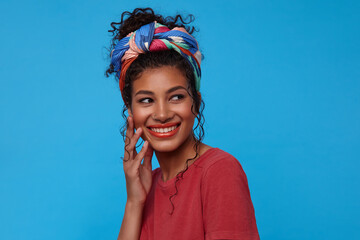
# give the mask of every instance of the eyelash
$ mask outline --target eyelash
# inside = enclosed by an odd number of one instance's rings
[[[138,102],[141,103],[148,104],[153,102],[153,99],[149,98],[142,98],[141,100],[140,98]],[[181,94],[176,94],[178,95],[174,95],[169,99],[171,100],[175,97],[179,98],[173,101],[178,101],[182,100],[185,96]]]
[[[172,100],[174,97],[178,97],[178,99],[174,101],[179,101],[183,99],[185,96],[181,94],[178,94],[171,97]]]
[[[153,101],[151,98],[142,98],[141,100],[140,98],[138,102],[141,103],[149,104],[150,103]],[[145,100],[149,100],[149,102],[145,102]]]

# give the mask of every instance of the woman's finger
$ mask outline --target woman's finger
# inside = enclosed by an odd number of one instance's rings
[[[143,167],[144,165],[144,167],[150,169],[151,171],[152,167],[152,162],[153,150],[151,146],[149,145],[144,157]]]
[[[125,150],[129,152],[130,154],[130,159],[133,159],[136,155],[136,145],[142,133],[142,129],[140,128],[138,128],[133,136],[131,137],[130,142],[125,148]]]
[[[141,162],[142,159],[144,158],[145,154],[147,151],[149,145],[147,141],[145,141],[140,152],[138,153],[134,159],[136,161],[136,165],[140,166]]]

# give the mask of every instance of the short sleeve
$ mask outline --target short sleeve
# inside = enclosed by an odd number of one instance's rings
[[[254,209],[252,203],[248,186],[247,178],[238,160],[229,154],[223,158],[210,165],[204,173],[202,180],[201,189],[203,209],[203,216],[205,235],[205,240],[222,239],[259,240],[255,217]]]

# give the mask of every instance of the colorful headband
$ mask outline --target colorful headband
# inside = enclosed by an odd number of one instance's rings
[[[173,49],[179,53],[187,59],[193,68],[194,72],[196,89],[198,92],[200,88],[201,68],[200,70],[201,56],[197,42],[184,28],[176,27],[170,30],[170,29],[163,25],[156,22],[154,22],[144,25],[134,32],[129,34],[118,42],[111,53],[111,63],[114,67],[114,71],[117,72],[117,76],[119,79],[119,86],[122,94],[124,88],[126,71],[139,54],[147,52],[161,51]]]

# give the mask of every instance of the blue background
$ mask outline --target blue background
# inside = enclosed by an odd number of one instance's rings
[[[7,1],[0,2],[0,109],[0,239],[116,239],[121,224],[126,196],[122,167],[123,143],[118,129],[124,124],[121,116],[122,100],[114,78],[104,78],[104,72],[108,62],[106,55],[110,40],[110,22],[119,20],[121,12],[138,7],[151,6],[163,14],[172,15],[178,12],[195,14],[195,24],[201,32],[196,34],[205,57],[203,62],[202,94],[206,104],[206,144],[226,150],[238,158],[247,174],[261,239],[273,240],[292,239],[360,239],[359,207],[360,111],[360,1],[311,1],[307,0],[289,1],[203,1],[185,0],[173,2],[165,1],[93,1],[87,0],[57,1]]]

